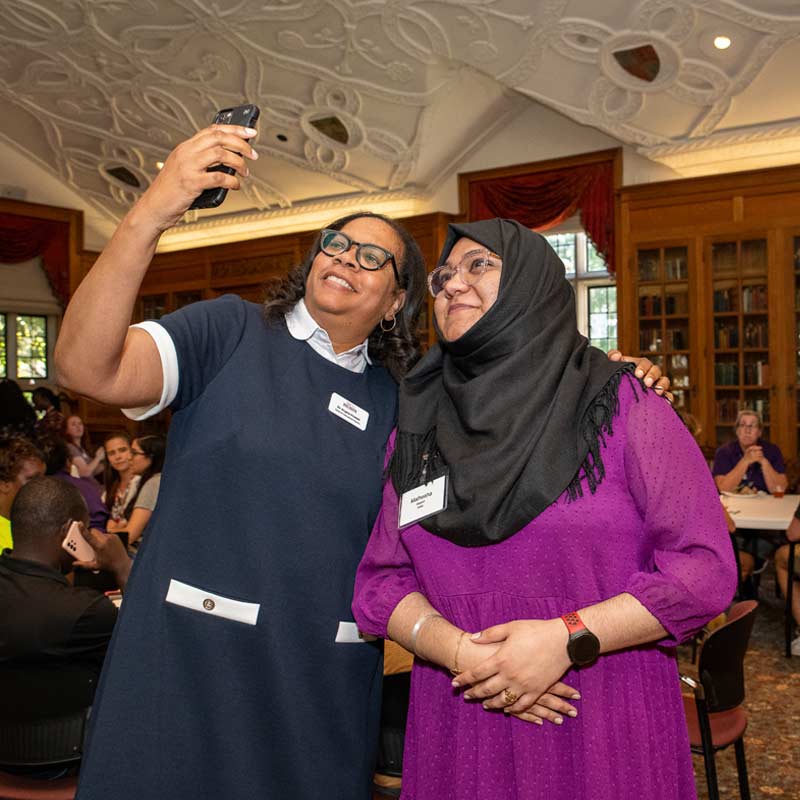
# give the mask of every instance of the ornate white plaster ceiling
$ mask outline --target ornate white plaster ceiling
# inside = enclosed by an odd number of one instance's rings
[[[249,100],[260,104],[259,158],[243,191],[184,227],[226,229],[261,219],[285,218],[354,203],[412,208],[457,171],[462,160],[496,134],[526,103],[539,102],[580,123],[594,127],[683,174],[722,171],[744,165],[796,162],[800,149],[796,72],[800,62],[800,2],[796,0],[642,0],[293,0],[0,0],[0,93],[5,111],[0,119],[0,153],[17,153],[0,164],[0,183],[24,180],[25,170],[53,181],[52,202],[71,191],[91,217],[111,227],[152,180],[171,147],[210,121],[216,109]],[[648,46],[650,74],[638,78],[620,64],[619,52],[631,51],[635,61]],[[334,139],[316,127],[324,118],[338,119]],[[731,48],[717,51],[711,42],[718,33],[731,37]],[[134,188],[113,173],[123,166],[140,185]]]

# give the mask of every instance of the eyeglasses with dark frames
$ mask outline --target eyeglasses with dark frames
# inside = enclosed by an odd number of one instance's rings
[[[355,245],[356,249],[355,259],[360,268],[370,271],[375,271],[384,267],[387,263],[391,262],[398,285],[400,284],[400,278],[394,254],[382,247],[372,243],[360,243],[353,240],[346,234],[339,230],[323,229],[320,235],[320,250],[333,258],[347,252]]]

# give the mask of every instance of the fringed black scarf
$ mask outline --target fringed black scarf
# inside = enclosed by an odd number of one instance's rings
[[[576,330],[574,293],[566,278],[563,264],[544,238],[515,222],[498,219],[451,226],[439,264],[445,260],[456,241],[466,236],[502,256],[503,266],[497,300],[473,327],[453,342],[443,341],[438,325],[439,341],[404,379],[400,388],[399,430],[389,472],[398,495],[449,469],[448,508],[420,523],[428,531],[463,546],[479,546],[499,542],[516,533],[566,491],[573,500],[582,495],[582,479],[593,494],[605,475],[602,454],[605,434],[612,435],[612,420],[618,412],[618,393],[621,377],[632,372],[634,366],[610,362],[602,351],[592,347]]]

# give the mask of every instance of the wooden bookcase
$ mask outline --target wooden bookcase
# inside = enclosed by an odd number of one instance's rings
[[[643,354],[658,362],[672,379],[679,403],[701,420],[701,441],[709,450],[734,437],[732,427],[738,408],[753,407],[762,412],[766,427],[765,436],[779,445],[787,460],[797,457],[800,415],[800,167],[787,167],[621,188],[618,197],[618,287],[622,351]]]

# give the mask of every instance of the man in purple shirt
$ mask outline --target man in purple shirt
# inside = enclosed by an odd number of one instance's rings
[[[760,416],[755,410],[743,409],[738,413],[735,425],[736,440],[720,447],[716,450],[712,472],[719,491],[734,492],[742,485],[770,493],[786,487],[785,464],[780,450],[776,445],[761,439],[762,425]]]

